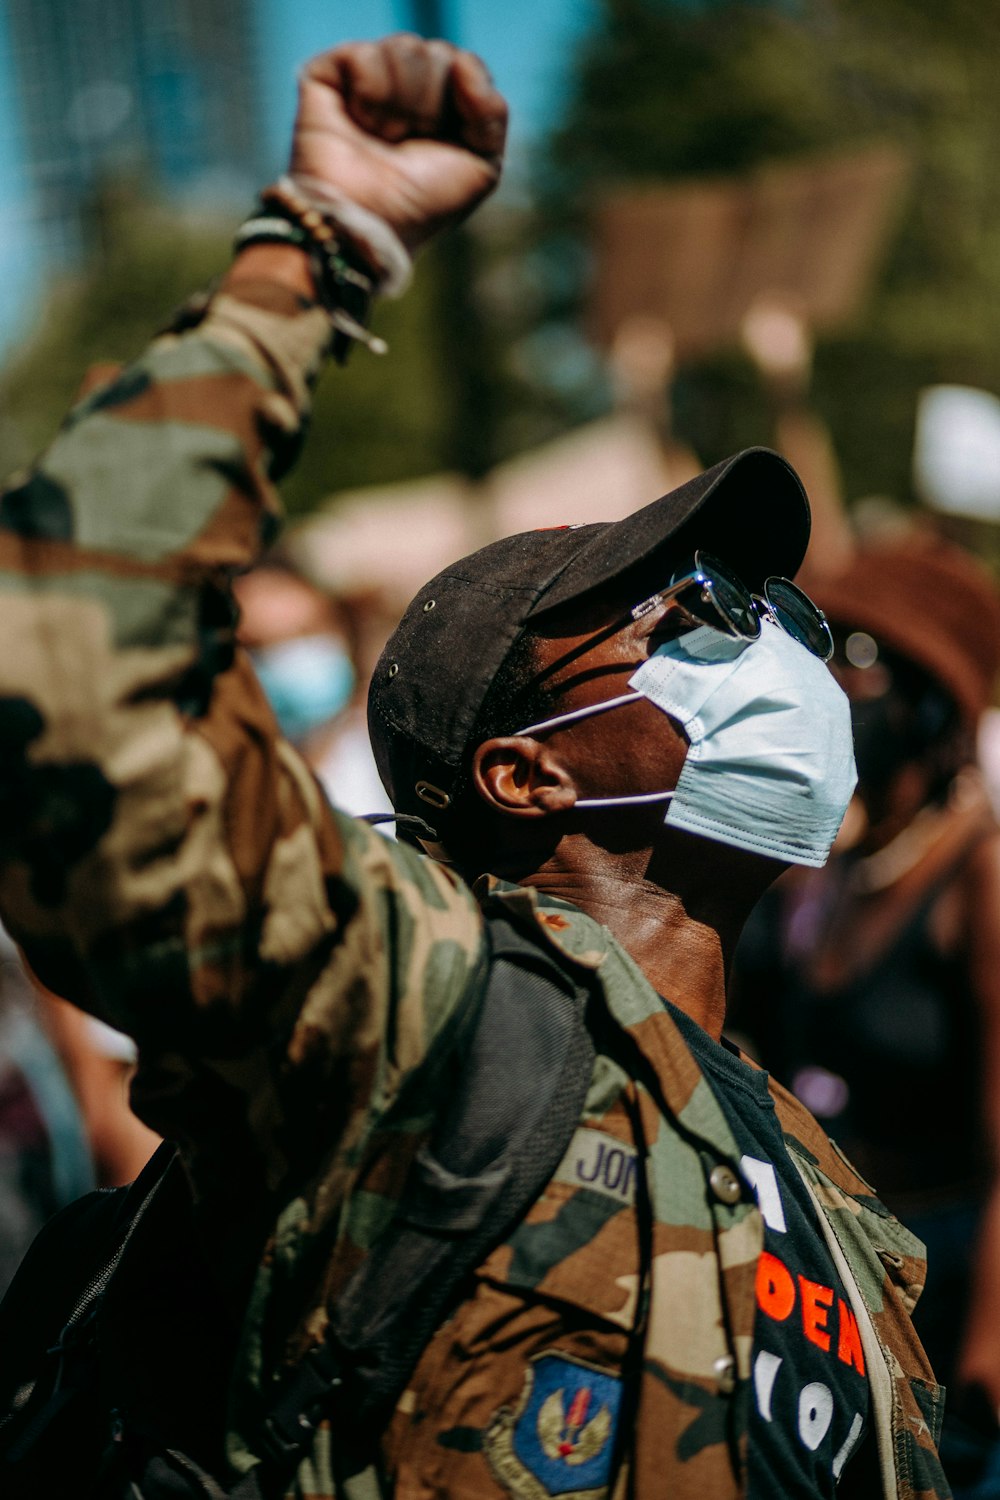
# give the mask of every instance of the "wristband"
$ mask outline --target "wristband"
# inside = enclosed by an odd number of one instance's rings
[[[375,279],[342,242],[331,223],[300,194],[287,179],[261,193],[261,210],[239,227],[233,241],[234,252],[255,244],[287,244],[303,250],[310,259],[317,300],[327,314],[334,330],[333,356],[340,363],[344,363],[354,341],[363,343],[374,353],[383,354],[389,349],[384,340],[370,333],[365,324],[375,290]]]

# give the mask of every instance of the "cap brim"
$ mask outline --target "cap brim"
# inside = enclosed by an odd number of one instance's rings
[[[622,520],[605,526],[575,554],[529,611],[532,618],[567,603],[631,570],[668,546],[673,559],[701,548],[729,564],[752,590],[760,592],[768,576],[793,576],[803,560],[810,535],[810,513],[806,495],[795,471],[781,456],[766,448],[754,448],[731,457]]]

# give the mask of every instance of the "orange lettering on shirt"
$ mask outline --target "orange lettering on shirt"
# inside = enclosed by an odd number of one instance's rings
[[[785,1320],[793,1309],[795,1298],[795,1287],[790,1273],[778,1258],[767,1252],[762,1252],[759,1258],[756,1276],[756,1292],[758,1305],[762,1311],[777,1321]]]
[[[833,1305],[833,1290],[799,1275],[798,1279],[802,1301],[802,1311],[803,1329],[806,1337],[821,1349],[830,1350],[830,1334],[826,1329],[827,1309]]]
[[[855,1317],[844,1301],[838,1298],[838,1313],[839,1325],[837,1353],[840,1360],[853,1366],[861,1376],[865,1376],[865,1365],[860,1335]]]

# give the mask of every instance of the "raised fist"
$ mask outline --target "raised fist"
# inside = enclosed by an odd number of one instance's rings
[[[309,61],[300,77],[298,112],[293,134],[290,169],[297,176],[318,180],[386,220],[410,250],[415,249],[440,228],[465,216],[494,188],[499,178],[507,121],[507,107],[478,57],[440,40],[428,41],[404,32],[375,42],[346,43]]]

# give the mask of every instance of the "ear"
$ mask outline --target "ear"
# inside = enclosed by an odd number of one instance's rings
[[[573,777],[557,754],[546,745],[525,735],[488,739],[474,753],[471,771],[472,780],[478,794],[494,810],[508,815],[537,818],[571,810],[578,797]]]

